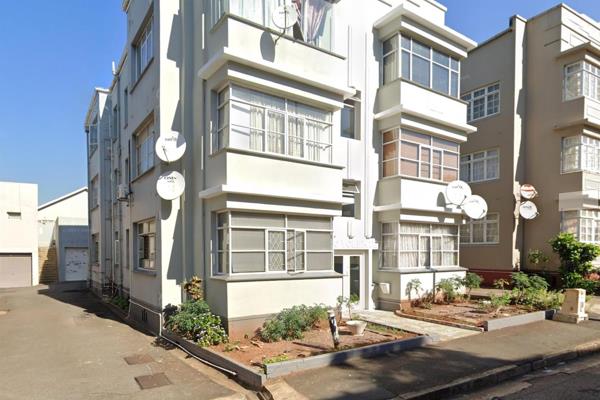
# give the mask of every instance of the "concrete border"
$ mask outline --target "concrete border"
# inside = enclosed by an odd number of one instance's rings
[[[525,375],[531,372],[553,366],[566,361],[575,359],[598,353],[600,352],[600,340],[595,340],[560,352],[524,359],[519,362],[503,366],[456,380],[447,384],[440,385],[420,391],[412,392],[399,395],[396,399],[403,400],[430,400],[446,398],[479,389],[495,385],[514,378]]]
[[[418,336],[413,338],[397,340],[355,348],[303,358],[275,363],[265,365],[266,374],[268,379],[279,377],[294,372],[315,368],[341,364],[353,358],[366,358],[373,357],[387,353],[396,353],[432,344],[434,341],[430,336]]]
[[[508,317],[494,319],[488,320],[484,322],[484,327],[485,331],[492,331],[500,329],[542,321],[547,319],[547,311],[537,311],[535,312],[530,312],[525,314],[521,314]]]

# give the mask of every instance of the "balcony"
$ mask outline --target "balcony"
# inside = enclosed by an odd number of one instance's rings
[[[348,95],[355,93],[347,85],[345,58],[332,52],[331,17],[332,9],[321,20],[319,34],[313,39],[308,37],[303,40],[286,34],[278,38],[282,31],[273,27],[267,12],[250,12],[244,8],[228,8],[229,1],[222,1],[225,14],[221,13],[215,25],[207,32],[206,49],[208,62],[198,71],[201,78],[208,79],[222,66],[229,61],[244,65],[279,76],[290,79],[337,94]]]
[[[423,118],[432,122],[465,132],[474,132],[475,128],[466,123],[467,105],[463,100],[440,94],[432,90],[403,79],[397,79],[381,87],[378,92],[377,99],[377,106],[375,119],[380,120],[399,114],[409,114],[419,118]]]
[[[588,209],[600,209],[600,190],[587,190],[583,191],[579,191],[559,193],[559,211],[564,211]]]

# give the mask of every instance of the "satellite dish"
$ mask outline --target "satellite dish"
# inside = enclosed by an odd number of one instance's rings
[[[160,160],[168,163],[179,160],[185,152],[186,148],[186,144],[185,137],[177,132],[171,132],[164,135],[160,135],[155,144],[155,151]]]
[[[275,26],[283,30],[290,28],[298,21],[298,13],[296,7],[293,5],[288,3],[279,6],[275,8],[272,14],[272,20]]]
[[[470,195],[464,200],[462,204],[462,208],[467,215],[472,219],[480,219],[486,216],[488,209],[487,203],[481,196],[477,195]]]
[[[522,197],[528,200],[530,200],[536,197],[538,193],[532,184],[523,184],[520,189],[520,193]]]
[[[161,174],[159,177],[156,184],[156,189],[158,194],[162,199],[167,200],[173,200],[177,198],[183,194],[185,187],[185,180],[183,176],[179,172],[175,171],[171,171]]]
[[[446,197],[450,204],[453,204],[459,206],[465,201],[465,199],[471,196],[472,192],[470,187],[465,181],[456,180],[449,183],[446,188]]]
[[[525,219],[529,220],[533,219],[538,215],[539,215],[537,208],[537,207],[533,202],[529,201],[524,201],[526,202],[521,203],[519,207],[519,212],[521,216]]]

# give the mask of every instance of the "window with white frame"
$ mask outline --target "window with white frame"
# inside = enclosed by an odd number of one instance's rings
[[[571,211],[565,211],[561,212],[561,231],[574,234],[577,239],[583,242],[592,243],[600,243],[600,211],[596,210],[573,210]]]
[[[342,210],[342,216],[345,217],[360,218],[360,194],[359,183],[354,181],[344,180],[342,190],[343,201]]]
[[[154,166],[154,149],[155,145],[154,140],[154,126],[152,121],[144,125],[138,132],[135,137],[136,159],[136,176],[140,176]]]
[[[134,73],[133,82],[137,81],[150,63],[153,57],[153,21],[152,23],[153,16],[151,15],[145,25],[141,29],[137,39],[133,42],[134,65]]]
[[[218,93],[217,126],[213,143],[214,151],[227,147],[251,150],[261,152],[278,154],[331,164],[332,156],[332,116],[331,112],[286,99],[237,86],[231,86]]]
[[[466,223],[461,226],[461,244],[495,244],[499,243],[499,213],[489,213],[484,218],[476,220],[468,219]]]
[[[341,111],[341,136],[350,139],[360,139],[360,121],[361,111],[360,92],[354,97],[344,101],[344,106]]]
[[[99,205],[99,180],[97,174],[91,181],[91,207],[93,208]]]
[[[460,64],[459,60],[445,53],[404,35],[395,35],[383,42],[383,84],[388,83],[400,77],[406,79],[450,96],[457,97],[459,92],[459,84]],[[400,40],[400,49],[397,48]]]
[[[491,85],[469,92],[460,97],[461,99],[467,102],[467,120],[468,122],[494,115],[499,113],[500,107],[500,83],[496,83]]]
[[[415,268],[420,267],[424,268],[450,266],[457,266],[459,250],[458,225],[421,224],[417,223],[393,223],[382,223],[382,238],[381,247],[382,261],[381,265],[383,269]]]
[[[499,149],[494,149],[463,155],[461,156],[460,175],[461,179],[467,182],[478,182],[497,179],[499,178]]]
[[[448,182],[458,179],[459,163],[459,144],[443,139],[404,129],[393,129],[382,133],[382,177],[399,175]]]
[[[584,171],[600,173],[600,140],[584,135],[579,135],[575,136],[565,137],[562,140],[561,169],[563,173],[579,171]]]
[[[155,269],[156,245],[156,226],[154,218],[146,221],[141,221],[135,224],[137,247],[137,267],[141,269]]]
[[[333,270],[333,250],[331,218],[236,212],[224,212],[216,215],[216,234],[215,259],[213,265],[213,274],[266,273],[274,273]]]
[[[600,68],[586,61],[579,61],[565,66],[564,71],[564,99],[569,100],[583,96],[592,98],[596,100],[600,100]]]

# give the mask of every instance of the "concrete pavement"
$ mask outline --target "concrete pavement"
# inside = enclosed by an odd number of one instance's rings
[[[176,349],[168,350],[156,344],[154,337],[145,335],[120,322],[90,293],[68,285],[58,285],[52,288],[41,286],[30,288],[0,290],[0,310],[8,311],[0,314],[0,400],[27,399],[154,399],[234,399],[256,398],[254,394],[246,390],[215,370],[196,361],[185,360],[185,354]],[[168,383],[164,386],[142,390],[138,382],[153,385]]]

